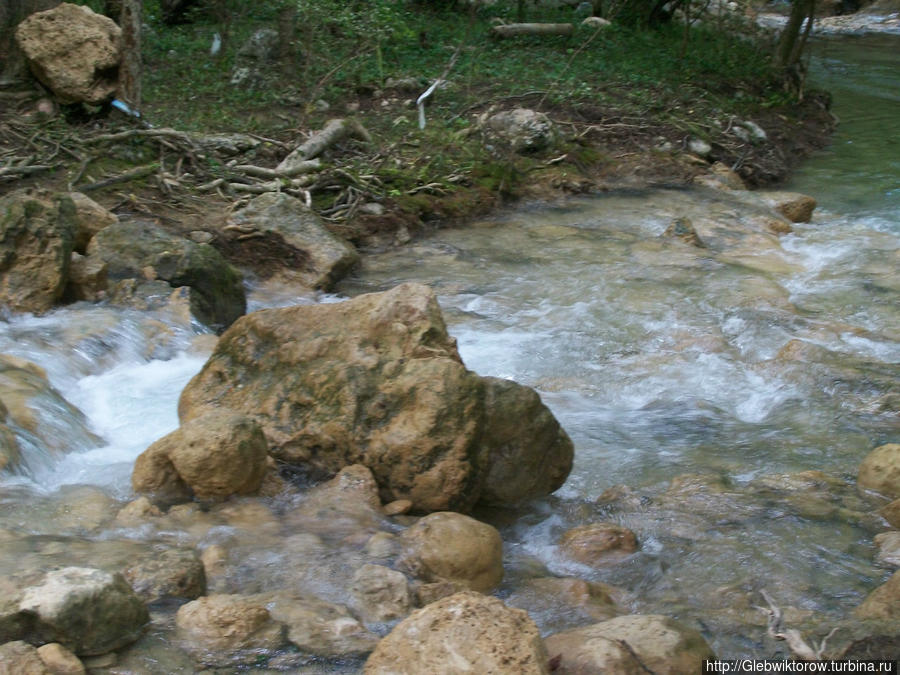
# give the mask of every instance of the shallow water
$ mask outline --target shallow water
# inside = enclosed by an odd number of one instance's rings
[[[763,588],[814,629],[846,616],[889,572],[875,565],[872,538],[882,527],[852,486],[857,466],[868,450],[900,436],[900,215],[897,53],[900,41],[868,38],[820,43],[815,77],[836,91],[835,111],[844,121],[832,147],[808,163],[790,186],[821,199],[814,221],[779,239],[758,225],[768,210],[751,196],[697,189],[612,192],[551,205],[529,204],[461,229],[442,230],[405,248],[368,258],[362,272],[339,289],[347,295],[387,288],[405,280],[421,280],[434,286],[467,367],[481,374],[512,378],[537,389],[576,443],[576,469],[558,494],[515,512],[487,511],[478,514],[502,528],[508,577],[500,593],[508,598],[530,576],[571,575],[620,586],[629,610],[673,614],[702,629],[721,657],[771,656],[757,605]],[[148,444],[177,427],[177,394],[209,355],[200,328],[167,315],[154,316],[80,305],[40,317],[14,317],[0,323],[0,351],[39,363],[61,395],[85,415],[61,409],[52,397],[37,401],[71,450],[64,457],[34,446],[18,474],[0,479],[0,528],[32,535],[0,558],[0,571],[60,548],[73,560],[82,554],[75,541],[107,541],[109,564],[131,553],[135,542],[167,542],[200,547],[228,543],[237,561],[224,589],[246,592],[280,586],[290,576],[337,602],[351,569],[334,569],[332,552],[284,536],[274,517],[271,531],[225,510],[209,512],[206,527],[194,532],[170,519],[151,531],[107,522],[119,504],[129,499],[132,461]],[[567,528],[605,519],[633,528],[641,550],[620,564],[589,567],[565,559],[556,543]],[[143,644],[137,672],[181,672],[184,657],[166,650],[168,625],[162,620]],[[585,622],[583,616],[564,606],[530,608],[544,633]],[[661,235],[677,217],[687,217],[703,230],[707,248],[695,248]],[[252,295],[251,308],[311,301],[283,289],[276,295],[261,287]],[[272,503],[272,515],[289,511],[289,505]],[[820,470],[825,476],[775,477]],[[48,544],[47,534],[71,539]]]

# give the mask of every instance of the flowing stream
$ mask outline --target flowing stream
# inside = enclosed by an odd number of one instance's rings
[[[413,279],[434,286],[467,367],[481,374],[512,378],[537,389],[576,443],[576,466],[562,490],[519,511],[484,511],[476,514],[502,529],[508,574],[499,595],[528,608],[544,633],[586,622],[573,608],[525,597],[519,583],[533,576],[573,576],[617,586],[629,611],[667,613],[702,629],[720,657],[768,656],[759,592],[766,588],[800,626],[823,627],[846,616],[890,571],[875,564],[874,534],[885,528],[871,513],[877,503],[855,493],[856,467],[870,449],[900,437],[900,134],[900,37],[824,40],[817,45],[814,79],[835,93],[835,111],[843,122],[831,147],[808,162],[789,187],[818,197],[820,205],[812,221],[779,238],[760,229],[768,211],[754,196],[708,189],[619,191],[549,205],[526,205],[463,228],[442,230],[408,247],[369,257],[363,270],[339,289],[344,296],[382,289]],[[47,538],[141,543],[148,534],[109,523],[104,513],[131,498],[129,476],[133,460],[149,443],[177,427],[177,394],[209,354],[209,338],[183,318],[77,305],[40,318],[12,316],[0,324],[0,351],[40,364],[60,394],[85,417],[49,395],[38,396],[39,416],[69,452],[63,454],[22,430],[27,455],[19,473],[0,478],[0,541],[13,532],[32,536],[0,551],[0,574],[47,555]],[[641,550],[619,564],[584,566],[561,556],[558,539],[570,527],[598,521],[613,521],[635,530]],[[289,554],[275,538],[248,535],[243,573],[263,589]],[[178,672],[187,663],[167,654],[164,620],[151,637],[137,672]],[[700,249],[661,236],[675,217],[721,224]],[[292,297],[271,298],[258,288],[251,308],[296,301]],[[320,581],[322,594],[340,599],[339,581]],[[77,561],[81,549],[69,540],[59,559]],[[201,545],[215,538],[191,540],[189,534],[168,532],[169,539]]]

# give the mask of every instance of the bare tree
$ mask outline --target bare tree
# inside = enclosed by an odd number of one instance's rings
[[[118,97],[123,100],[134,110],[139,110],[141,106],[141,84],[142,72],[141,49],[142,0],[122,0],[119,24],[122,31],[122,56],[120,61],[119,76]]]

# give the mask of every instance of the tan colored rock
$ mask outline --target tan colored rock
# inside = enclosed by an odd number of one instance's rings
[[[900,619],[900,571],[897,571],[884,583],[873,590],[853,613],[858,619],[878,619],[895,621]]]
[[[877,492],[892,499],[900,498],[900,444],[891,443],[880,446],[868,454],[860,465],[857,480],[858,487],[862,489]]]
[[[63,195],[54,195],[46,190],[18,190],[0,198],[0,305],[6,305],[11,311],[42,313],[52,308],[62,297],[68,275],[75,234],[74,214],[76,210],[71,199]]]
[[[506,607],[500,600],[469,591],[465,591],[440,600],[416,611],[395,627],[378,645],[367,661],[363,672],[367,675],[456,675],[460,673],[489,673],[493,675],[544,675],[549,673],[547,653],[537,628],[526,612]]]
[[[508,452],[502,461],[514,466],[545,465],[555,480],[523,478],[524,499],[535,486],[547,492],[560,487],[571,461],[571,442],[555,427],[556,438],[564,440],[551,447],[536,448],[523,438],[507,439],[506,447],[492,447],[483,432],[490,427],[484,379],[464,369],[453,340],[447,333],[433,290],[418,284],[404,284],[389,291],[360,296],[345,302],[259,311],[241,319],[221,337],[206,366],[183,390],[178,411],[183,422],[224,405],[255,417],[263,427],[273,456],[285,463],[299,465],[315,473],[334,474],[346,465],[361,463],[370,468],[378,484],[382,503],[408,498],[416,511],[468,510],[482,497],[493,457]],[[540,450],[541,460],[515,454]],[[536,430],[522,421],[522,429]]]
[[[487,592],[499,585],[503,577],[503,552],[501,535],[494,527],[461,514],[450,512],[436,512],[425,517],[399,535],[405,550],[397,562],[398,567],[406,570],[413,576],[426,582],[453,582],[475,591]]]
[[[690,219],[684,217],[680,217],[675,219],[671,225],[663,233],[663,237],[677,239],[684,243],[697,248],[704,248],[706,247],[693,225]]]
[[[71,255],[67,284],[65,291],[66,301],[84,301],[95,302],[101,300],[105,295],[107,287],[107,264],[103,261],[96,258],[89,258],[73,251]]]
[[[123,571],[123,575],[137,594],[147,603],[151,603],[171,599],[195,599],[206,593],[206,579],[204,565],[196,551],[189,549],[169,549],[131,565]]]
[[[255,663],[261,652],[274,651],[286,645],[286,627],[271,616],[264,599],[254,596],[226,595],[211,595],[194,600],[182,606],[176,614],[176,635],[183,645],[197,660],[206,665],[223,667]]]
[[[54,675],[51,671],[46,667],[35,647],[25,641],[12,641],[0,645],[0,675]]]
[[[191,495],[201,498],[224,498],[229,496],[253,494],[259,489],[267,469],[267,443],[259,426],[252,418],[223,409],[186,422],[180,428],[155,442],[136,459],[131,482],[136,492],[156,493],[163,499],[182,499]]]
[[[637,539],[632,531],[612,523],[600,522],[569,529],[560,540],[560,547],[566,555],[579,562],[589,565],[594,565],[617,561],[634,552],[638,549]]]
[[[597,582],[590,582],[572,577],[545,577],[526,580],[516,585],[514,592],[506,599],[507,604],[527,611],[533,615],[539,613],[545,616],[549,613],[563,613],[568,620],[576,612],[581,616],[594,621],[599,621],[611,618],[621,613],[614,597],[623,594],[616,588]]]
[[[874,539],[874,543],[878,549],[877,557],[877,561],[882,564],[894,567],[900,567],[900,532],[894,531],[877,534]]]
[[[304,653],[331,658],[357,656],[369,653],[378,642],[378,636],[368,631],[350,612],[345,606],[338,605],[310,596],[299,596],[281,593],[260,595],[266,600],[273,618],[283,623],[286,627],[288,640]]]
[[[369,564],[361,567],[355,572],[349,589],[353,607],[366,623],[379,623],[391,621],[405,617],[411,610],[411,597],[408,580],[402,573],[380,565]]]
[[[84,255],[90,241],[97,232],[110,225],[118,223],[118,216],[105,208],[81,192],[72,192],[67,194],[72,200],[75,206],[75,231],[74,250],[78,253]]]
[[[657,615],[626,615],[599,623],[558,633],[547,638],[547,649],[551,658],[561,656],[560,664],[556,672],[568,675],[606,672],[627,674],[652,672],[658,675],[678,675],[701,672],[704,660],[716,657],[700,633],[668,617]],[[615,647],[627,643],[629,658]]]
[[[361,536],[368,537],[387,525],[378,494],[378,489],[370,470],[363,465],[351,465],[344,468],[331,480],[316,486],[306,493],[302,502],[294,509],[285,514],[284,521],[288,529],[314,533],[327,538],[338,539]]]
[[[69,650],[59,643],[50,643],[42,646],[37,649],[40,658],[50,672],[54,675],[85,675],[86,671],[83,663]]]
[[[384,513],[388,516],[403,515],[409,512],[414,504],[409,500],[395,500],[383,506]]]
[[[794,223],[809,222],[817,203],[815,198],[799,193],[770,191],[758,193],[773,209]]]
[[[878,512],[892,527],[900,528],[900,499],[896,499],[880,509]]]
[[[19,603],[19,610],[34,616],[40,633],[63,645],[79,655],[95,655],[115,650],[136,640],[149,618],[147,608],[120,574],[113,575],[98,569],[75,567],[69,567],[47,573],[41,583],[25,590]]]
[[[282,267],[270,266],[269,274],[277,273],[284,278],[312,288],[328,290],[358,263],[359,256],[354,247],[330,232],[318,215],[299,200],[285,193],[272,192],[255,197],[246,207],[230,214],[223,230],[226,236],[231,236],[234,245],[246,248],[266,246],[268,254]],[[250,239],[239,239],[241,232],[249,229],[259,234]]]
[[[95,13],[87,7],[63,2],[56,8],[32,14],[20,23],[16,30],[16,39],[27,59],[32,72],[62,103],[75,103],[82,102],[94,105],[105,103],[114,97],[117,89],[121,31],[113,20]]]
[[[152,518],[156,518],[162,516],[161,510],[152,503],[147,497],[141,496],[125,505],[117,514],[115,519],[117,524],[128,527],[143,524]]]

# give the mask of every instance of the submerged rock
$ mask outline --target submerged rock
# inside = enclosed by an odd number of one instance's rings
[[[685,673],[701,672],[704,660],[716,657],[701,635],[697,631],[682,625],[670,618],[658,615],[626,615],[588,626],[558,633],[546,639],[549,656],[561,658],[555,673],[572,674],[608,672],[623,673],[655,673],[659,675],[681,675]],[[626,644],[628,649],[621,649]]]
[[[367,564],[355,571],[350,589],[353,606],[367,623],[381,623],[400,619],[410,612],[412,601],[408,580],[402,573],[380,565]]]
[[[145,602],[149,603],[178,598],[194,599],[206,593],[206,581],[204,565],[196,551],[189,549],[169,549],[137,562],[124,570],[123,575],[135,591]]]
[[[75,239],[75,205],[70,197],[51,193],[47,191],[26,189],[15,192],[0,198],[0,304],[16,312],[44,313],[52,308],[63,296]]]
[[[93,105],[105,104],[114,97],[118,86],[118,69],[121,51],[120,42],[121,30],[112,19],[95,13],[88,7],[63,2],[56,8],[32,14],[19,24],[15,33],[17,42],[27,58],[31,71],[63,103],[87,103]]]
[[[179,608],[176,617],[177,637],[192,656],[205,665],[224,667],[255,663],[261,654],[279,649],[286,644],[286,627],[272,617],[263,598],[252,596],[228,595],[210,595],[190,602]]]
[[[503,548],[501,536],[494,527],[461,514],[449,512],[437,512],[422,518],[399,536],[405,550],[398,560],[398,566],[410,572],[414,577],[427,582],[450,582],[475,591],[487,592],[499,585],[503,577]]]
[[[435,602],[413,613],[394,628],[388,636],[381,640],[367,661],[364,670],[365,675],[421,675],[425,673],[490,673],[494,675],[543,675],[549,673],[547,653],[537,628],[526,612],[506,607],[500,600],[469,591],[464,591]]]
[[[571,558],[584,564],[592,565],[618,561],[637,550],[638,544],[634,533],[630,530],[612,523],[594,523],[567,530],[560,540],[560,548]]]
[[[212,356],[182,392],[178,413],[184,422],[223,405],[255,417],[263,428],[273,457],[317,475],[330,475],[356,462],[367,466],[376,478],[383,503],[408,498],[416,511],[467,510],[482,498],[493,503],[517,502],[551,492],[563,483],[571,468],[574,446],[542,403],[513,385],[500,386],[467,370],[446,330],[433,290],[418,284],[404,284],[389,291],[360,296],[346,302],[258,311],[241,319],[221,337]],[[493,405],[501,415],[511,410],[532,416],[527,420],[494,420]],[[493,470],[509,484],[485,489]],[[542,476],[529,475],[539,467]]]
[[[798,193],[771,191],[756,193],[776,211],[794,223],[802,223],[811,221],[812,214],[817,205],[816,200],[810,196]]]
[[[858,619],[872,619],[895,620],[900,619],[900,571],[897,571],[884,583],[873,590],[853,613]]]

